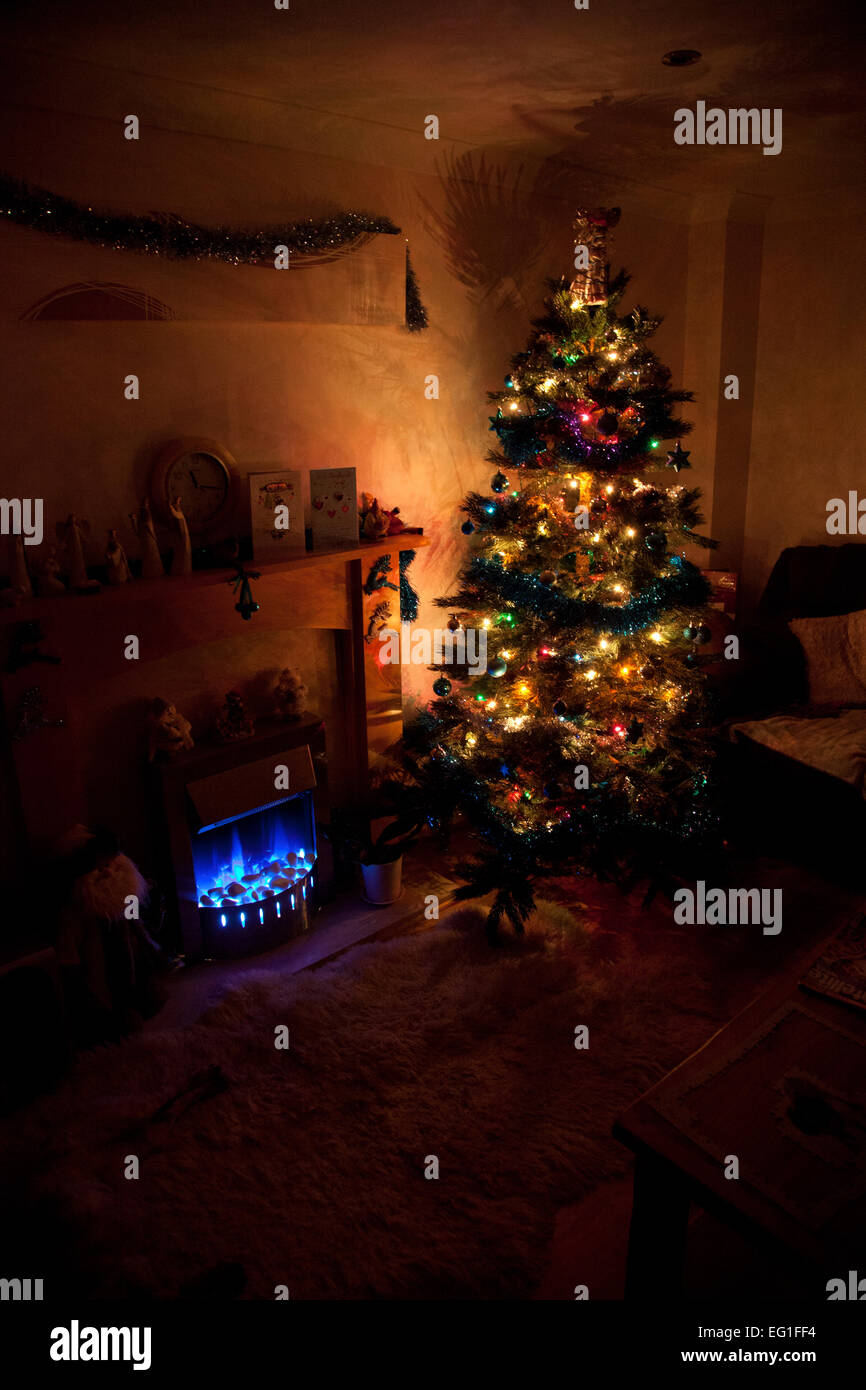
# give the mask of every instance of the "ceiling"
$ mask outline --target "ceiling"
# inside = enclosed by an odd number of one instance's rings
[[[114,0],[12,0],[1,27],[11,55],[5,87],[17,104],[62,109],[63,97],[51,74],[80,67],[94,100],[105,83],[165,79],[163,117],[173,128],[210,129],[219,135],[312,150],[418,170],[429,162],[430,142],[423,140],[424,116],[439,116],[441,150],[506,149],[523,157],[559,160],[609,176],[612,189],[643,185],[678,194],[722,189],[773,197],[808,189],[842,189],[862,180],[866,145],[866,95],[862,75],[864,52],[854,3],[772,0],[589,0],[589,10],[576,10],[571,0],[290,0],[289,11],[277,10],[271,0],[148,0],[141,6]],[[711,105],[782,108],[783,153],[768,158],[756,147],[680,147],[673,141],[674,111],[701,98]],[[661,64],[662,54],[673,48],[696,48],[703,56],[695,66],[675,70]]]

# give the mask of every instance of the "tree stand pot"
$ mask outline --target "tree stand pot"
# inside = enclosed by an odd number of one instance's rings
[[[361,865],[365,900],[374,905],[387,905],[399,900],[402,890],[402,855],[396,859],[386,863]]]

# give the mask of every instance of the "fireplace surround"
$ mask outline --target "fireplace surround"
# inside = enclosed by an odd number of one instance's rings
[[[329,848],[317,829],[327,818],[327,777],[324,722],[309,715],[295,725],[273,720],[261,724],[254,737],[229,744],[196,748],[156,770],[158,807],[164,828],[162,881],[173,886],[171,907],[180,948],[188,959],[225,959],[258,953],[309,929],[316,908],[330,894],[332,879]]]
[[[127,853],[170,894],[177,949],[193,959],[204,954],[191,852],[166,848],[191,832],[185,795],[164,794],[160,778],[187,777],[185,760],[159,774],[148,767],[141,730],[155,694],[170,698],[186,714],[191,662],[195,668],[195,690],[223,691],[240,642],[248,643],[247,625],[239,621],[223,569],[110,586],[97,595],[26,599],[16,608],[0,608],[0,720],[7,736],[0,739],[0,878],[22,894],[54,843],[75,824],[103,825],[115,831]],[[427,537],[412,534],[301,554],[289,560],[260,565],[254,632],[273,646],[262,657],[259,669],[284,667],[286,633],[329,634],[335,661],[330,743],[332,800],[341,805],[361,804],[366,794],[369,763],[402,733],[401,666],[378,664],[373,646],[365,641],[370,614],[382,597],[363,593],[364,577],[379,554],[429,546]],[[289,746],[295,735],[310,746],[318,783],[313,798],[317,825],[328,813],[319,760],[324,758],[324,733],[320,745],[305,720],[309,738],[300,738],[301,726],[258,719],[256,739],[222,748],[201,744],[201,723],[195,721],[194,781]],[[40,649],[49,659],[14,669],[5,661],[17,626],[24,620],[37,622],[45,636]],[[13,713],[32,684],[39,684],[50,723],[18,740],[11,739]],[[314,906],[329,892],[328,845],[318,838]],[[138,637],[139,658],[127,660],[128,634]]]

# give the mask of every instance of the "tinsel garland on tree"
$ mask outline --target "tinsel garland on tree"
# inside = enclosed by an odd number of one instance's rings
[[[509,571],[499,558],[475,557],[465,570],[465,587],[456,594],[436,599],[437,606],[451,610],[488,608],[492,605],[509,605],[512,611],[520,610],[558,628],[580,628],[622,636],[637,633],[662,615],[676,609],[691,611],[706,604],[709,592],[708,583],[696,568],[680,557],[671,558],[672,573],[656,577],[637,595],[618,605],[580,596],[572,597],[559,591],[537,574]]]
[[[316,219],[252,229],[201,226],[173,214],[121,214],[102,211],[0,173],[0,212],[12,222],[51,235],[114,250],[154,255],[173,260],[214,260],[233,265],[273,265],[276,245],[284,245],[292,252],[305,256],[327,256],[377,234],[396,235],[401,230],[388,218],[348,211]],[[427,326],[427,317],[406,251],[406,303],[407,325],[414,332]]]
[[[520,931],[533,902],[534,886],[544,875],[589,871],[630,886],[637,875],[689,874],[697,856],[716,844],[719,817],[713,802],[705,684],[708,584],[680,548],[715,544],[697,533],[700,492],[663,475],[690,467],[679,441],[692,428],[675,413],[692,395],[672,388],[670,374],[646,343],[661,321],[640,308],[621,315],[618,307],[629,278],[622,272],[600,299],[597,286],[608,284],[604,262],[573,283],[552,282],[544,316],[535,322],[527,349],[514,357],[502,391],[491,393],[498,447],[490,452],[491,494],[471,493],[463,505],[462,530],[472,545],[456,590],[436,602],[452,612],[449,628],[480,627],[487,637],[486,670],[442,662],[430,704],[403,736],[403,774],[421,790],[431,824],[444,831],[459,812],[477,837],[478,857],[459,866],[467,882],[459,896],[494,895],[488,926],[493,938],[505,917]],[[580,214],[575,226],[599,255],[610,213]]]

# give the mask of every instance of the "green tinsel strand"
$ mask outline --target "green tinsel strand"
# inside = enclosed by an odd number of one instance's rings
[[[409,249],[407,242],[406,253],[406,323],[410,332],[424,331],[428,326],[428,315],[421,298],[418,281],[411,263]]]
[[[363,587],[366,594],[370,595],[384,587],[397,591],[398,586],[387,580],[385,576],[392,570],[390,555],[384,554],[372,562],[368,575]]]
[[[402,622],[412,622],[418,617],[418,595],[408,577],[408,570],[415,559],[416,552],[412,550],[400,552],[399,560],[400,580],[400,613]]]
[[[275,245],[282,244],[298,254],[335,251],[363,237],[378,234],[396,235],[400,230],[389,218],[349,212],[254,230],[234,230],[223,227],[210,228],[187,222],[174,214],[143,215],[115,214],[95,209],[6,175],[0,175],[0,212],[11,221],[54,236],[63,237],[117,250],[157,255],[170,259],[214,259],[233,264],[273,264]]]

